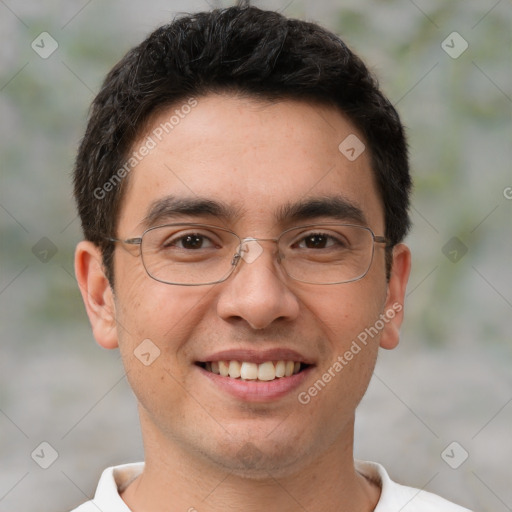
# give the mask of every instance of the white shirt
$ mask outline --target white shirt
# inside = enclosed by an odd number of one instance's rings
[[[459,506],[431,493],[398,484],[392,481],[383,467],[379,464],[372,462],[355,461],[356,470],[381,488],[381,495],[374,512],[471,512],[467,509]],[[103,471],[93,500],[87,502],[70,512],[128,512],[132,512],[121,498],[119,493],[123,491],[137,476],[141,474],[145,463],[134,463],[108,468]]]

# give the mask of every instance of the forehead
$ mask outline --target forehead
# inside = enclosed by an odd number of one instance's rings
[[[154,117],[147,132],[134,144],[132,151],[141,153],[142,146],[150,148],[129,174],[119,218],[119,232],[143,228],[159,205],[210,201],[226,207],[222,212],[230,225],[245,223],[256,229],[264,222],[287,223],[285,212],[293,212],[296,205],[325,199],[352,206],[363,214],[361,221],[378,230],[383,227],[383,213],[371,168],[369,151],[364,148],[364,139],[347,117],[334,108],[307,102],[287,100],[272,103],[249,98],[213,94],[183,101]],[[209,215],[213,218],[220,210],[213,208]]]

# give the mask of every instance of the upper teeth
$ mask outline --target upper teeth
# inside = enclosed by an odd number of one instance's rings
[[[225,377],[236,378],[240,378],[244,380],[253,380],[270,381],[282,377],[288,377],[299,372],[301,362],[287,361],[269,361],[259,364],[248,362],[241,362],[234,360],[228,361],[222,360],[220,361],[214,361],[206,363],[205,368],[207,370]]]

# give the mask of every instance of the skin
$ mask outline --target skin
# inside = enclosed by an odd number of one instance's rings
[[[151,279],[144,270],[137,248],[118,244],[114,259],[116,285],[114,294],[103,272],[100,253],[95,245],[83,240],[76,249],[76,273],[96,340],[103,348],[120,348],[127,376],[138,400],[146,463],[144,472],[121,495],[132,510],[180,511],[194,507],[201,512],[226,510],[309,511],[373,511],[381,491],[355,470],[352,451],[355,410],[371,378],[379,346],[390,350],[398,344],[403,311],[399,312],[307,406],[298,402],[297,391],[271,402],[248,403],[223,393],[200,373],[194,363],[208,353],[231,348],[291,348],[313,360],[315,365],[300,391],[308,389],[348,349],[355,338],[395,304],[403,304],[410,266],[410,252],[403,243],[394,248],[391,280],[386,280],[384,247],[376,244],[374,258],[367,276],[355,282],[336,285],[309,285],[288,279],[275,259],[274,244],[262,241],[263,252],[253,263],[242,263],[225,283],[193,287],[167,285]],[[227,95],[211,95],[198,98],[198,105],[131,171],[119,217],[117,236],[123,239],[143,234],[142,220],[153,202],[167,195],[189,198],[198,196],[227,203],[237,210],[237,215],[227,219],[183,216],[171,222],[203,222],[228,227],[243,237],[276,237],[290,224],[276,222],[274,213],[284,204],[313,197],[341,195],[363,211],[367,225],[378,235],[384,235],[384,211],[374,182],[368,150],[351,163],[337,147],[352,132],[364,140],[347,118],[333,108],[290,100],[273,103]],[[144,366],[132,353],[148,337],[162,351],[150,366]],[[169,118],[171,109],[153,122],[155,127]],[[327,215],[310,221],[333,221]]]

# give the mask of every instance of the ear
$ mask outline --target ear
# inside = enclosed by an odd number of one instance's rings
[[[75,273],[86,309],[92,328],[95,339],[100,346],[107,349],[113,349],[118,347],[115,307],[113,291],[103,269],[101,249],[90,241],[82,241],[77,245],[75,253]]]
[[[393,349],[398,345],[400,328],[403,320],[403,313],[406,288],[410,272],[411,264],[411,256],[409,248],[403,244],[398,244],[393,249],[393,255],[391,273],[388,285],[384,314],[388,320],[382,332],[380,340],[380,347],[387,349]]]

